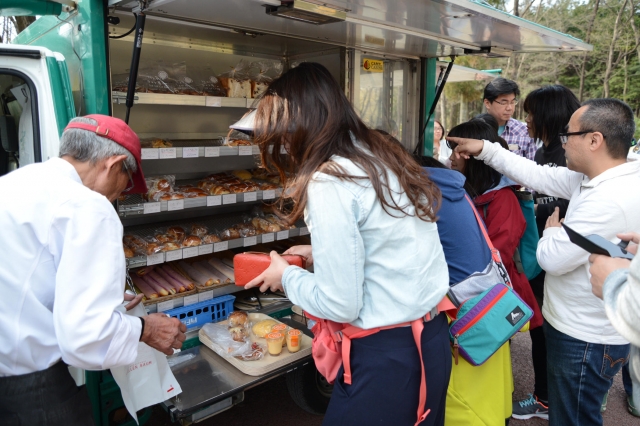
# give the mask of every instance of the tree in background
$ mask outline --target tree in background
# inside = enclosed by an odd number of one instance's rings
[[[0,38],[0,43],[10,43],[13,37],[21,32],[28,26],[37,19],[33,16],[17,16],[15,17],[2,17],[1,25]]]

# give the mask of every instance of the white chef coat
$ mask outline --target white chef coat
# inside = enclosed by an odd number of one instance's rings
[[[20,375],[46,369],[61,359],[70,365],[85,369],[104,369],[135,362],[141,329],[140,319],[114,311],[122,303],[125,279],[125,262],[122,244],[122,224],[108,199],[84,186],[74,167],[63,159],[55,158],[43,163],[28,165],[0,178],[0,322],[0,376]]]

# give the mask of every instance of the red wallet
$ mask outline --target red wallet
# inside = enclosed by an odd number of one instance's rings
[[[235,255],[233,260],[234,266],[234,270],[235,282],[237,286],[244,286],[263,272],[270,266],[271,258],[268,253],[256,252],[246,252]],[[299,255],[281,255],[290,265],[294,265],[302,268],[306,268],[306,257]]]

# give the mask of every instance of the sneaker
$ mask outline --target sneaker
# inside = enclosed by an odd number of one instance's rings
[[[627,396],[627,406],[629,413],[633,415],[633,416],[640,417],[640,410],[637,409],[634,404],[631,396]]]
[[[601,413],[605,412],[606,410],[608,399],[609,392],[607,392],[604,397],[602,402],[601,407],[600,409]]]
[[[513,402],[512,413],[512,417],[516,419],[524,420],[536,417],[548,420],[549,417],[548,406],[539,401],[532,393],[527,399]]]

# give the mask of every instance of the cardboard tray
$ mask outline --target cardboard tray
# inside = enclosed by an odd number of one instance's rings
[[[284,366],[290,363],[303,358],[311,354],[312,339],[304,334],[301,334],[301,347],[298,352],[290,353],[285,346],[279,356],[273,356],[266,352],[262,360],[254,361],[244,361],[231,357],[221,357],[243,373],[252,376],[260,376]],[[206,346],[214,351],[222,349],[217,344],[210,340],[201,328],[199,332],[199,340]],[[261,313],[251,313],[248,315],[250,322],[255,323],[262,320],[269,319],[279,322],[273,318]],[[264,338],[259,338],[251,333],[251,340],[263,343],[266,347],[266,342]]]

